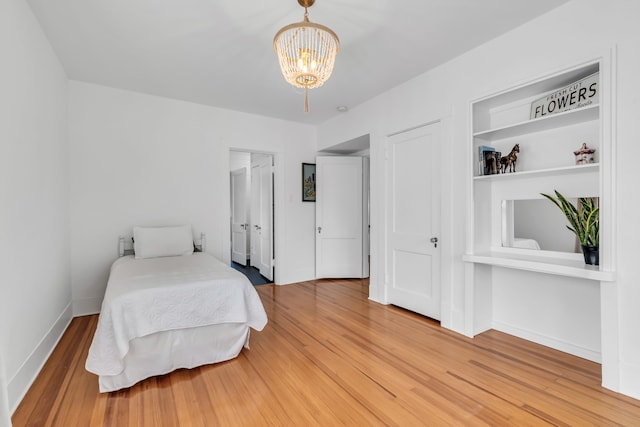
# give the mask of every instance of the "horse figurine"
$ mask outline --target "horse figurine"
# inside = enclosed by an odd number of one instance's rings
[[[515,144],[510,153],[500,158],[501,173],[506,173],[508,168],[510,172],[516,172],[517,153],[521,150],[519,148],[519,144]]]

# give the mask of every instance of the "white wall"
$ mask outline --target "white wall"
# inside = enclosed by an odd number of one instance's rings
[[[3,59],[0,68],[0,141],[2,149],[0,172],[0,234],[1,238],[0,249],[0,350],[8,382],[8,390],[0,391],[0,396],[8,396],[11,411],[15,408],[70,319],[71,290],[70,286],[68,184],[67,119],[67,78],[26,2],[22,0],[0,1],[0,51]],[[3,419],[4,401],[0,406],[0,426]]]
[[[315,151],[315,134],[313,126],[299,124],[78,82],[69,81],[70,112],[71,255],[74,314],[98,312],[102,300],[110,266],[117,256],[118,235],[130,235],[133,226],[190,223],[196,236],[203,232],[207,233],[207,251],[230,263],[229,149],[268,152],[275,154],[276,244],[276,282],[281,284],[314,278],[313,211],[300,202],[300,164],[313,158]]]
[[[533,331],[553,340],[566,340],[578,346],[598,347],[600,330],[594,326],[594,319],[603,316],[602,348],[610,355],[603,363],[603,376],[606,386],[640,399],[640,339],[636,331],[640,322],[640,288],[637,284],[637,233],[633,232],[640,198],[634,196],[638,179],[637,160],[640,156],[640,120],[640,82],[637,77],[640,69],[640,30],[636,22],[640,12],[640,1],[575,0],[445,64],[373,99],[322,125],[319,130],[318,148],[322,149],[367,133],[371,134],[372,262],[371,299],[385,302],[384,282],[384,142],[389,134],[442,118],[448,143],[443,149],[443,219],[448,219],[442,229],[443,273],[443,326],[463,332],[465,311],[464,268],[461,258],[465,250],[467,236],[464,230],[468,184],[464,168],[469,135],[469,101],[613,52],[617,67],[617,122],[612,125],[617,138],[616,200],[613,208],[616,213],[614,250],[617,261],[618,281],[601,285],[600,296],[591,282],[584,283],[585,291],[573,300],[568,288],[575,288],[574,278],[562,281],[562,288],[533,289],[535,282],[544,279],[544,275],[519,275],[522,281],[531,284],[517,302],[512,301],[512,289],[508,288],[504,278],[493,288],[494,322],[498,325],[508,323],[512,328],[534,326],[529,308],[552,301],[554,305],[571,307],[570,313],[552,309],[554,321],[564,326],[555,330],[545,326]],[[600,299],[614,305],[605,305],[602,313],[594,313]],[[507,310],[509,304],[521,304],[527,310]]]
[[[493,328],[508,333],[597,362],[601,362],[601,344],[600,285],[595,281],[541,274],[511,269],[495,268],[492,273],[493,277]]]

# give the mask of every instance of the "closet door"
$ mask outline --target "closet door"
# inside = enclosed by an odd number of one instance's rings
[[[317,157],[316,162],[316,278],[364,278],[363,270],[363,157]]]
[[[273,175],[272,156],[261,156],[252,161],[251,190],[251,214],[252,218],[251,229],[251,264],[259,270],[261,275],[269,280],[273,280],[273,229],[272,225],[273,219]]]
[[[401,133],[390,137],[387,142],[387,165],[386,192],[387,202],[386,223],[387,247],[386,253],[387,277],[386,288],[389,302],[435,319],[440,319],[441,294],[440,275],[440,245],[437,241],[440,231],[440,197],[439,193],[440,157],[440,124],[436,123]]]

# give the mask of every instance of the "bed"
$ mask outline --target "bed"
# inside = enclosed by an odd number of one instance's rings
[[[98,375],[100,392],[109,392],[129,387],[149,377],[165,374],[180,368],[188,368],[225,361],[237,357],[243,347],[248,348],[250,329],[262,331],[268,320],[259,296],[247,278],[207,253],[193,251],[190,226],[188,228],[188,249],[185,241],[176,247],[171,238],[145,246],[144,233],[134,231],[136,254],[121,257],[112,264],[98,323],[85,365],[87,370]],[[186,235],[186,226],[182,232]]]

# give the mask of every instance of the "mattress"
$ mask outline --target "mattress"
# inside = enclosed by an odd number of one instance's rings
[[[245,276],[205,252],[185,256],[139,259],[129,256],[118,259],[112,265],[98,323],[85,365],[87,370],[99,375],[100,391],[111,391],[126,387],[151,376],[164,374],[179,368],[192,368],[199,365],[227,360],[236,356],[244,345],[248,347],[249,328],[259,331],[267,324],[267,316],[257,293]]]

